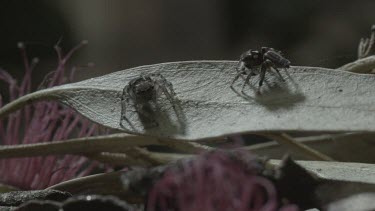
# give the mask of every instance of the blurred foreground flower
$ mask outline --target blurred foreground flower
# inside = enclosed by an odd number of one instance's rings
[[[27,106],[20,110],[12,114],[6,119],[0,120],[0,144],[4,145],[27,144],[63,140],[74,137],[82,137],[95,135],[99,133],[98,126],[83,118],[72,110],[61,105],[55,102],[39,102]],[[99,163],[93,162],[89,162],[87,158],[70,155],[64,156],[55,156],[24,158],[6,159],[0,160],[0,183],[14,186],[23,189],[42,189],[60,182],[77,177],[89,174]],[[17,45],[20,49],[25,67],[25,74],[20,84],[5,70],[0,69],[0,80],[9,84],[9,95],[10,101],[31,92],[32,72],[38,60],[34,58],[30,64],[27,56],[25,47],[21,42]],[[59,85],[71,80],[74,74],[74,67],[69,73],[69,78],[66,78],[66,63],[75,51],[87,43],[84,41],[70,51],[66,55],[62,55],[62,51],[58,44],[55,47],[58,58],[58,62],[56,70],[47,75],[45,79],[40,86],[44,88]],[[0,108],[3,104],[1,95],[0,94]]]
[[[260,174],[264,170],[263,165],[254,157],[245,152],[236,151],[233,153],[229,153],[222,151],[216,151],[199,156],[196,158],[182,163],[178,167],[170,169],[158,180],[149,193],[147,205],[147,210],[151,211],[194,211],[198,210],[213,211],[277,211],[295,211],[299,210],[297,206],[292,204],[288,205],[281,205],[274,184],[268,179]]]

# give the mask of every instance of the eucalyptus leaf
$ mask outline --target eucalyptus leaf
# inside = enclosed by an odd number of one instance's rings
[[[375,119],[373,115],[375,98],[375,76],[314,67],[293,67],[281,72],[283,80],[275,73],[270,70],[266,75],[266,80],[262,88],[258,89],[258,75],[251,78],[249,86],[245,86],[244,93],[240,92],[244,81],[239,79],[231,90],[230,85],[236,74],[237,61],[189,61],[166,63],[137,67],[86,80],[79,82],[43,90],[33,93],[16,100],[0,109],[0,118],[30,102],[41,100],[57,100],[73,108],[91,120],[107,127],[134,134],[143,134],[161,137],[170,137],[187,140],[192,140],[217,137],[231,134],[264,131],[308,131],[321,132],[360,131],[375,132]],[[128,120],[124,125],[120,127],[121,113],[121,100],[123,89],[132,79],[137,77],[142,73],[160,73],[173,84],[177,99],[172,103],[162,94],[158,100],[158,108],[154,117],[159,126],[151,128],[141,119],[132,102],[127,106],[125,115]]]

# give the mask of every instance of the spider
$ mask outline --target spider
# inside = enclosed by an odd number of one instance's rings
[[[276,70],[277,74],[282,78],[278,68],[290,68],[290,61],[282,56],[280,51],[276,51],[275,49],[267,47],[261,47],[261,51],[255,50],[249,50],[243,53],[240,58],[239,64],[237,68],[238,73],[232,82],[231,86],[232,88],[235,81],[243,74],[248,74],[242,87],[242,93],[245,86],[249,81],[251,77],[257,74],[254,70],[254,67],[261,66],[260,73],[259,89],[262,86],[265,76],[266,71],[272,68]]]
[[[152,123],[153,126],[158,126],[158,124],[154,118],[154,112],[152,111],[151,102],[156,103],[157,98],[163,93],[172,104],[173,108],[174,106],[173,102],[176,94],[175,93],[172,84],[165,79],[161,74],[154,73],[152,74],[142,74],[138,77],[133,79],[124,87],[123,92],[121,99],[121,116],[120,125],[123,126],[122,122],[124,120],[128,121],[125,114],[127,105],[131,99],[135,106],[136,110],[142,119],[147,120]]]

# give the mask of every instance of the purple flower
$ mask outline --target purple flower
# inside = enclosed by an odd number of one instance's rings
[[[10,115],[5,119],[0,120],[0,144],[7,145],[26,144],[64,140],[69,138],[91,136],[99,133],[98,126],[83,118],[70,109],[55,102],[40,102],[26,106]],[[77,177],[89,174],[99,163],[93,162],[89,162],[88,159],[80,156],[67,155],[63,156],[32,157],[28,158],[0,159],[0,182],[23,189],[42,189],[57,183]],[[32,71],[39,60],[33,59],[30,64],[25,47],[21,42],[18,46],[21,52],[25,69],[25,74],[20,84],[5,70],[0,69],[0,80],[9,84],[9,95],[10,101],[22,96],[31,92],[32,82]],[[58,44],[55,47],[58,58],[57,68],[46,77],[40,87],[50,87],[62,84],[72,79],[75,69],[68,71],[70,77],[66,78],[66,63],[75,51],[87,43],[84,41],[64,55]],[[1,95],[0,94],[0,108],[3,104]]]
[[[254,157],[244,152],[237,151],[233,154],[222,151],[217,151],[201,155],[194,159],[181,163],[178,167],[172,168],[166,172],[160,180],[158,180],[149,193],[147,205],[147,210],[170,211],[176,210],[183,211],[203,210],[208,211],[234,211],[274,211],[278,210],[289,211],[296,211],[300,209],[295,205],[280,206],[277,194],[274,184],[268,179],[260,174],[262,166]]]

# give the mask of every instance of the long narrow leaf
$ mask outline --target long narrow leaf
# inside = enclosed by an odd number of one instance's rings
[[[240,78],[235,84],[234,89],[230,89],[230,84],[237,73],[236,68],[237,63],[233,61],[189,61],[158,64],[138,67],[116,72],[99,77],[36,92],[14,101],[0,109],[0,118],[32,101],[50,99],[59,101],[73,108],[93,121],[108,127],[135,134],[144,134],[161,137],[170,137],[188,140],[217,137],[230,134],[265,131],[314,131],[319,132],[360,131],[375,132],[375,120],[374,116],[375,106],[375,76],[314,67],[292,67],[285,71],[281,71],[283,81],[276,73],[269,71],[266,75],[266,83],[258,90],[258,75],[251,78],[249,86],[245,86],[244,93],[240,92],[244,81]],[[153,117],[160,126],[151,128],[145,128],[145,122],[142,122],[132,100],[127,105],[125,115],[128,121],[123,121],[124,126],[120,126],[121,114],[121,100],[123,89],[132,79],[137,77],[142,73],[160,73],[173,84],[177,99],[172,104],[162,93],[158,99],[158,109]]]

